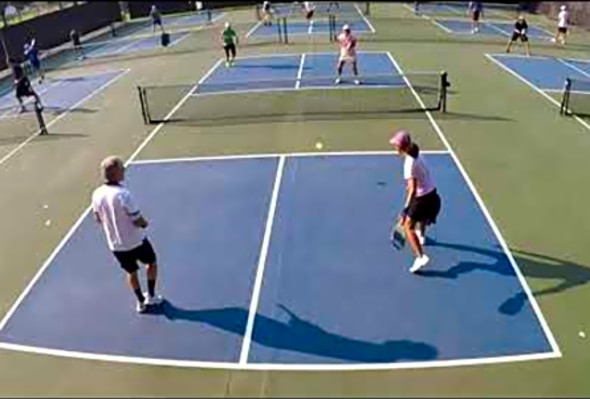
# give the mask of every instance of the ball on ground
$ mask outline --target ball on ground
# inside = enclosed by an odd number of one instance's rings
[[[323,149],[323,143],[321,141],[317,141],[315,145],[315,148],[319,150]]]

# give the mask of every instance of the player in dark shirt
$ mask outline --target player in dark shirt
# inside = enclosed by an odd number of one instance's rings
[[[527,35],[528,25],[524,17],[524,15],[520,14],[514,25],[514,29],[511,37],[507,45],[506,52],[509,53],[511,49],[513,43],[520,38],[521,42],[524,44],[525,48],[526,55],[529,56],[530,54],[530,50],[529,41]]]
[[[79,33],[74,29],[73,28],[70,32],[70,38],[72,42],[73,46],[75,50],[78,55],[79,59],[84,59],[85,57],[84,55],[80,37]]]
[[[32,86],[30,81],[26,75],[21,65],[17,62],[12,62],[12,67],[14,79],[15,92],[16,96],[21,108],[20,109],[21,112],[25,112],[26,110],[23,100],[23,97],[35,97],[36,107],[38,108],[42,108],[41,102],[39,96],[34,90]]]

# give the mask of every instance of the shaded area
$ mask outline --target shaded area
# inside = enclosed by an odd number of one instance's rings
[[[535,296],[539,296],[557,294],[585,285],[590,281],[590,267],[578,264],[565,260],[549,256],[521,250],[511,249],[524,276],[538,279],[561,280],[556,284],[547,288],[532,292]],[[512,315],[518,313],[524,305],[527,295],[523,292],[518,292],[501,305],[500,310],[503,313]]]
[[[429,344],[407,340],[391,340],[380,343],[376,343],[359,340],[331,333],[314,324],[299,317],[284,305],[278,305],[289,317],[289,321],[285,323],[257,314],[252,341],[268,347],[283,349],[349,361],[362,362],[394,362],[402,360],[432,360],[437,358],[437,349]],[[177,307],[168,301],[164,301],[162,305],[158,308],[151,309],[151,314],[160,314],[170,320],[185,320],[208,324],[216,328],[236,334],[243,335],[245,330],[248,314],[248,310],[241,308],[230,308],[195,310],[184,309]]]

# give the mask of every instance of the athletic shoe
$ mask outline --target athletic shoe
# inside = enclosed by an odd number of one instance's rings
[[[335,81],[335,84],[340,84],[341,82],[341,78],[337,78]]]
[[[228,61],[226,61],[225,64],[226,67],[230,67],[230,62]]]
[[[156,295],[152,297],[146,293],[144,294],[145,298],[144,305],[150,306],[157,305],[161,304],[163,300],[162,296],[157,294]]]
[[[146,311],[147,307],[145,304],[138,301],[136,305],[136,309],[137,313],[144,313]]]
[[[359,81],[361,80],[355,79],[354,82],[355,85],[360,85],[361,82]]]
[[[410,270],[411,273],[415,273],[429,262],[429,259],[427,255],[423,254],[421,257],[417,257],[414,262]]]

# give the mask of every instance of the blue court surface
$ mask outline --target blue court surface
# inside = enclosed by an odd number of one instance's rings
[[[434,363],[441,360],[472,361],[510,356],[534,356],[552,351],[541,317],[476,200],[448,153],[426,154],[444,204],[437,223],[429,232],[426,250],[432,261],[418,274],[409,273],[412,257],[409,250],[396,251],[388,241],[393,216],[403,205],[402,159],[390,153],[341,154],[233,157],[195,160],[145,161],[129,165],[127,183],[151,225],[149,234],[160,259],[160,288],[167,302],[144,315],[135,314],[133,297],[125,283],[124,275],[107,249],[102,230],[87,212],[48,261],[38,279],[0,329],[0,344],[40,351],[51,349],[75,356],[120,356],[119,360],[202,365],[206,362],[228,367],[341,365]]]
[[[487,57],[491,59],[498,65],[532,86],[540,90],[548,92],[562,92],[564,88],[566,78],[581,79],[586,80],[590,79],[590,60],[585,60],[538,56],[524,57],[519,55],[501,54],[488,54]]]
[[[436,15],[452,15],[461,16],[468,19],[468,2],[464,2],[464,4],[447,4],[431,2],[419,2],[418,9],[417,8],[418,14],[435,16]],[[515,18],[517,11],[516,4],[505,3],[503,6],[501,4],[491,5],[484,5],[484,15],[491,16],[497,18]],[[415,11],[415,3],[410,3],[405,6]]]
[[[153,49],[162,48],[160,34],[137,38],[125,38],[102,42],[100,43],[90,43],[85,47],[84,56],[91,59],[111,56],[128,54],[140,51],[155,50]],[[170,43],[168,47],[172,47],[188,36],[188,33],[170,33]]]
[[[480,21],[479,31],[474,35],[500,36],[508,38],[512,36],[513,28],[513,23]],[[471,21],[461,20],[438,19],[433,21],[436,25],[447,33],[464,35],[467,34],[471,35]],[[530,26],[527,32],[528,38],[537,39],[550,40],[553,36],[553,34],[543,29],[532,26]]]
[[[206,11],[202,11],[193,13],[185,13],[181,15],[163,15],[162,19],[163,24],[166,29],[170,28],[174,29],[180,27],[201,26],[211,22],[216,22],[226,14],[215,10],[211,10],[211,21],[209,21],[209,17]],[[141,23],[136,22],[134,28],[126,29],[124,36],[142,34],[148,34],[154,32],[153,24],[151,18],[147,18]],[[159,26],[156,26],[155,32],[160,32]]]
[[[334,85],[335,70],[338,59],[338,53],[306,53],[298,54],[238,58],[236,64],[228,69],[220,63],[201,83],[196,95],[211,93],[277,90],[293,90],[311,88],[327,88],[332,89],[356,87],[350,77],[351,73],[350,66],[346,65],[343,74],[343,82],[339,85]],[[390,54],[386,52],[358,52],[358,59],[359,72],[362,77],[362,88],[371,87],[398,87],[406,85],[396,67]]]
[[[293,36],[323,34],[327,35],[330,30],[327,13],[323,10],[317,9],[313,19],[309,21],[303,18],[301,11],[297,8],[293,12],[289,13],[288,6],[278,7],[276,17],[287,16],[287,36]],[[349,4],[341,3],[341,9],[342,13],[337,14],[337,29],[346,24],[350,26],[353,33],[357,34],[370,33],[375,33],[375,29],[367,18],[363,16],[360,10]],[[247,32],[246,37],[252,37],[277,36],[276,18],[270,26],[264,26],[263,21],[259,21]],[[321,7],[328,7],[325,4]]]
[[[46,113],[58,114],[67,111],[71,111],[79,105],[86,99],[109,85],[129,70],[114,70],[93,74],[59,78],[53,78],[47,79],[40,85],[36,79],[32,82],[34,88],[41,98]],[[0,97],[0,119],[14,117],[18,116],[20,108],[15,96],[14,91],[9,91]],[[28,112],[33,112],[33,107],[32,98],[27,98],[25,102]]]

